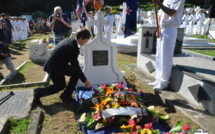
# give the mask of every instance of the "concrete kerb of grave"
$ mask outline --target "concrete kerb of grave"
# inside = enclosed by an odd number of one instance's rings
[[[40,133],[41,129],[39,126],[39,124],[41,124],[42,123],[44,119],[44,115],[42,111],[40,109],[38,112],[32,115],[33,117],[32,121],[30,125],[29,134],[36,134]]]
[[[23,83],[17,84],[4,85],[5,83],[11,79],[12,79],[13,75],[14,77],[15,75],[18,71],[19,70],[26,64],[31,61],[26,61],[24,62],[20,65],[20,66],[16,68],[16,71],[14,71],[6,77],[0,82],[0,89],[5,88],[6,88],[23,87],[21,86],[27,87],[37,85],[46,85],[48,83],[49,79],[49,75],[46,73],[42,81],[36,82]]]
[[[4,134],[8,133],[8,128],[9,126],[7,118],[3,117],[0,117],[0,134]]]
[[[209,115],[203,110],[193,107],[192,103],[191,103],[184,98],[184,97],[179,94],[178,93],[165,90],[159,91],[155,91],[151,88],[149,88],[155,92],[155,95],[161,100],[163,104],[165,104],[170,108],[173,110],[178,110],[184,115],[191,119],[194,122],[200,126],[202,130],[209,131],[209,133],[215,133],[215,129],[214,125],[215,119],[214,117]],[[147,84],[155,80],[153,77],[148,75],[141,70],[135,65],[133,64],[129,64],[131,65],[127,65],[126,68],[130,69],[135,75],[141,81],[146,84]]]
[[[28,61],[25,61],[12,72],[2,80],[1,79],[0,85],[3,85],[5,82],[10,80],[13,76],[17,74],[17,71],[23,67],[27,62]]]
[[[182,53],[187,54],[193,56],[204,58],[210,60],[214,61],[215,59],[215,57],[202,54],[191,51],[183,49],[182,48]]]
[[[33,90],[17,90],[12,92],[15,93],[11,96],[5,99],[4,98],[3,104],[1,101],[0,110],[0,134],[10,133],[9,132],[10,127],[8,123],[8,118],[21,119],[25,119],[23,118],[29,117],[29,115],[33,101]],[[9,93],[7,92],[0,92],[1,93],[0,96],[1,99],[3,95],[5,97]],[[10,90],[9,92],[11,92]]]

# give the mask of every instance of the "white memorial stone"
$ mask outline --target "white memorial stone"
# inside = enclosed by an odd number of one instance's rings
[[[110,41],[103,37],[102,33],[103,31],[103,25],[108,23],[109,22],[104,20],[103,13],[99,10],[96,14],[96,20],[90,20],[90,24],[95,25],[97,28],[97,36],[87,44],[85,45],[84,46],[84,62],[85,64],[84,69],[84,73],[87,78],[91,83],[93,85],[108,84],[125,81],[123,77],[123,74],[117,69],[116,64],[116,45],[110,42]],[[84,83],[79,82],[79,86],[80,85]]]
[[[48,58],[48,54],[49,56],[47,48],[47,44],[36,44],[34,45],[30,45],[29,48],[29,58],[34,62],[45,62]]]
[[[125,24],[126,18],[126,11],[127,7],[126,2],[123,2],[123,5],[120,6],[120,9],[124,10],[122,12],[122,16],[119,21],[119,24],[117,30],[117,34],[123,34],[122,28]]]
[[[72,32],[76,32],[80,27],[81,26],[83,26],[80,19],[78,17],[78,20],[75,20],[71,22],[72,30]]]

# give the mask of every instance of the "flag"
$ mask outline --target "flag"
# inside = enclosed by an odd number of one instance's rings
[[[86,12],[85,5],[86,7],[86,2],[87,1],[83,0],[82,5],[82,9],[81,20],[81,24],[82,22],[84,27],[86,24],[87,17]]]
[[[82,8],[82,6],[79,0],[77,0],[76,12],[75,10],[76,14],[74,15],[78,16],[81,12]]]
[[[125,38],[136,33],[137,23],[137,1],[139,0],[127,0],[127,3],[126,16],[125,28],[124,35]]]

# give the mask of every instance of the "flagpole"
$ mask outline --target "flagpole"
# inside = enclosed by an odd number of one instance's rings
[[[157,6],[154,2],[155,12],[156,20],[157,30],[159,33],[159,27],[158,20],[157,7]]]

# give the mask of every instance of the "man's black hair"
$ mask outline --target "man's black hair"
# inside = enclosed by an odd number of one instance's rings
[[[90,39],[91,38],[91,34],[89,30],[85,28],[79,28],[76,33],[76,37],[77,39],[81,38],[86,39]]]

